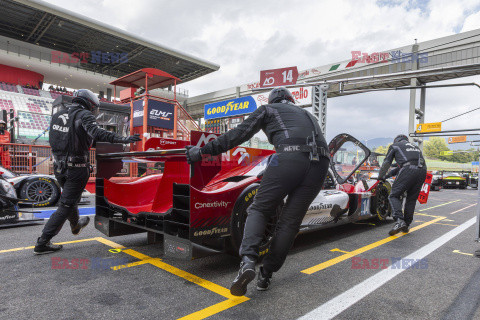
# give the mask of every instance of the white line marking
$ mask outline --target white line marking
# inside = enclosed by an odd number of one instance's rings
[[[299,320],[315,319],[316,320],[331,319],[338,315],[392,279],[407,269],[392,269],[391,265],[390,267],[374,275],[348,290],[299,318]],[[440,247],[471,226],[475,224],[476,220],[476,216],[433,241],[406,257],[403,259],[422,259]]]
[[[476,205],[477,204],[474,204],[470,205],[461,209],[458,210],[451,213],[449,214],[454,214],[458,212],[462,211],[466,209]]]

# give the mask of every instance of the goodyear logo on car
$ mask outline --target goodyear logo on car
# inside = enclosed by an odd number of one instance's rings
[[[204,113],[204,117],[206,120],[227,117],[238,115],[246,114],[254,112],[257,108],[257,104],[252,96],[248,96],[246,97],[238,98],[205,105]]]

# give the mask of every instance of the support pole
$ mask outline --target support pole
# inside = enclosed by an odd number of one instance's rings
[[[327,100],[327,94],[329,85],[325,84],[321,84],[313,87],[312,104],[312,113],[319,122],[322,132],[325,136],[326,132],[326,128]]]
[[[475,241],[478,242],[480,242],[480,186],[478,187],[477,196],[477,204],[476,209],[477,213],[476,230],[476,237]],[[480,250],[477,250],[474,254],[478,257],[480,257]],[[480,162],[480,159],[479,160]]]
[[[423,124],[425,120],[425,108],[426,92],[426,88],[424,87],[423,86],[420,90],[420,104],[419,108],[422,113],[424,113],[420,116],[419,123],[422,124]],[[423,153],[423,138],[419,138],[418,146]]]
[[[415,132],[415,107],[416,93],[416,89],[411,89],[410,92],[409,116],[409,122],[408,133],[411,134]],[[412,47],[412,71],[417,70],[418,68],[418,60],[417,58],[418,46],[419,45],[415,44]],[[417,78],[412,78],[410,81],[410,85],[413,86],[417,86]],[[412,141],[412,139],[409,140]]]

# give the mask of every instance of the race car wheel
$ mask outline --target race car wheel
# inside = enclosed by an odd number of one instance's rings
[[[384,221],[391,213],[391,208],[388,197],[389,197],[391,189],[390,185],[385,183],[380,183],[377,187],[376,193],[372,200],[371,207],[371,212],[376,215],[376,218],[380,221]]]
[[[55,205],[58,200],[60,196],[60,189],[57,185],[53,179],[46,177],[36,177],[29,180],[23,184],[21,188],[19,193],[21,198],[26,200],[35,201],[33,205],[35,207],[42,207]]]
[[[233,254],[238,255],[239,250],[243,237],[244,229],[247,216],[247,208],[251,205],[256,194],[257,193],[259,184],[252,184],[246,188],[240,195],[235,204],[231,221],[231,247],[229,251]],[[282,206],[280,205],[274,214],[267,223],[264,236],[259,248],[259,257],[262,258],[268,251],[274,235],[278,219],[280,215]]]

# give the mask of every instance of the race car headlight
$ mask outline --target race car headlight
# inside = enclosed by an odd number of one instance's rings
[[[14,187],[8,182],[4,180],[0,180],[0,182],[2,186],[6,193],[6,196],[13,198],[16,198],[16,193]]]

